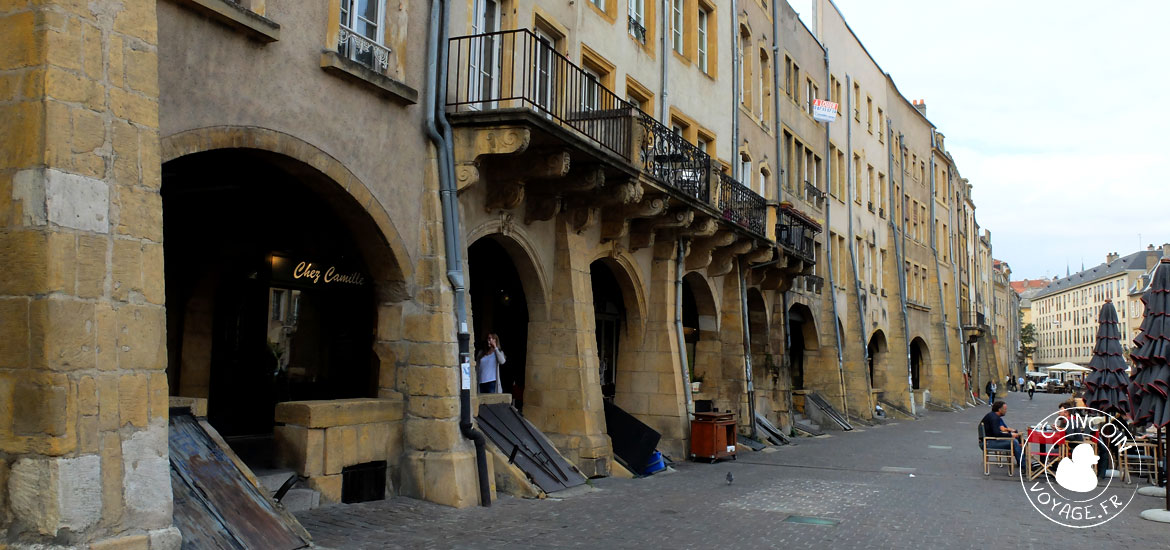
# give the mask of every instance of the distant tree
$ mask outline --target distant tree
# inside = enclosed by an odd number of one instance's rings
[[[1036,350],[1036,327],[1031,323],[1027,323],[1021,330],[1020,339],[1022,350],[1025,356],[1030,358]]]

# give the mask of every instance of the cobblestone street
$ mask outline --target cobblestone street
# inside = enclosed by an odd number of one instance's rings
[[[298,516],[320,546],[339,549],[408,548],[907,548],[1164,548],[1170,545],[1170,527],[1138,518],[1143,509],[1159,507],[1161,500],[1138,495],[1119,518],[1095,529],[1072,529],[1051,523],[1030,506],[1017,479],[997,469],[984,478],[976,445],[976,425],[987,408],[975,407],[956,413],[931,412],[921,421],[899,421],[816,439],[798,438],[797,444],[771,453],[741,453],[739,460],[712,465],[684,462],[675,465],[677,472],[636,480],[594,479],[594,490],[563,499],[525,500],[503,497],[490,508],[452,509],[406,498],[318,509]],[[1066,396],[1039,394],[1031,402],[1023,392],[1007,394],[1007,425],[1019,429],[1052,413]],[[840,521],[833,526],[783,521],[790,516],[806,516]],[[735,481],[729,486],[724,477],[732,471]]]

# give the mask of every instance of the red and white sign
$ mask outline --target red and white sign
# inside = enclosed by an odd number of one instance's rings
[[[813,106],[813,116],[816,121],[830,123],[835,121],[837,113],[838,107],[837,103],[819,99],[814,99]]]

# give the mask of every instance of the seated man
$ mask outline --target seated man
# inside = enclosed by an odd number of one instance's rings
[[[1003,401],[995,401],[992,406],[992,410],[982,419],[985,437],[1012,437],[1012,441],[986,441],[985,444],[988,449],[1010,450],[1016,461],[1018,467],[1022,467],[1022,448],[1018,439],[1020,434],[1015,430],[1008,428],[1002,417],[1006,415],[1007,407]]]
[[[1066,440],[1071,444],[1083,442],[1087,443],[1092,442],[1091,436],[1092,430],[1087,425],[1081,424],[1080,420],[1074,421],[1070,414],[1070,410],[1076,407],[1075,402],[1071,400],[1063,402],[1059,405],[1059,415],[1068,421],[1066,433]]]

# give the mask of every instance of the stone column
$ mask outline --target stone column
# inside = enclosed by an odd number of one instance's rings
[[[163,261],[158,123],[157,28],[154,1],[30,2],[0,2],[0,262],[7,272],[0,279],[0,490],[0,547],[30,548],[48,544],[66,548],[131,548],[178,549],[181,537],[173,525],[167,441],[168,392],[165,365]]]

